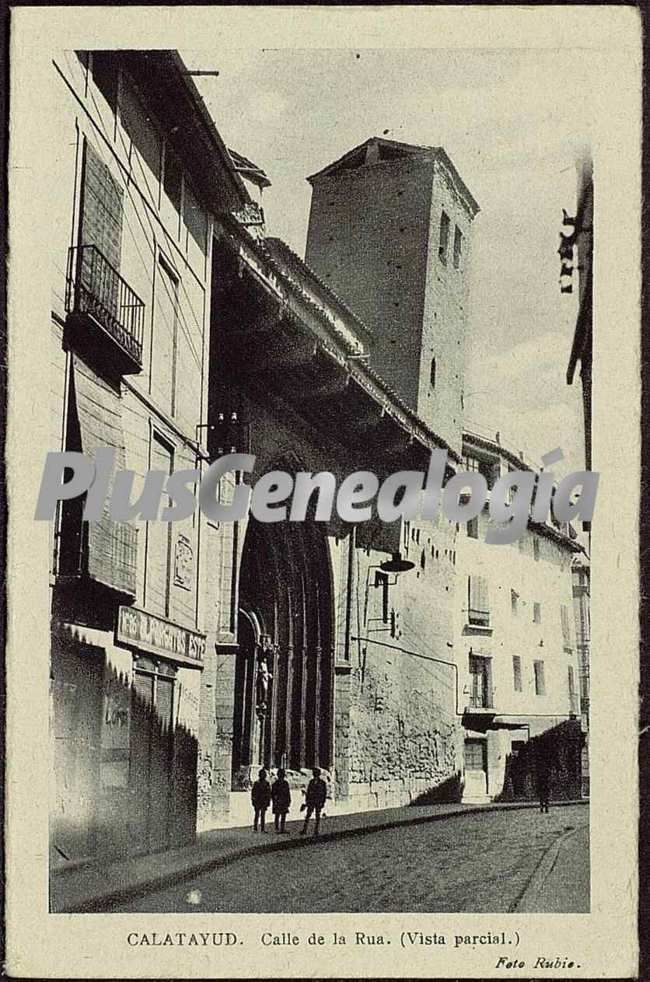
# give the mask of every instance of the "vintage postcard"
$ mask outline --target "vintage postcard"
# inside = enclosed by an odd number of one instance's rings
[[[12,12],[9,230],[7,972],[17,978],[615,978],[637,973],[637,767],[641,22],[634,8],[620,6],[477,6],[19,7]]]

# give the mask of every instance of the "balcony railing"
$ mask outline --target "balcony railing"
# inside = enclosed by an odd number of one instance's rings
[[[493,709],[493,699],[490,693],[475,690],[470,692],[468,702],[468,707],[472,709]]]
[[[481,627],[486,628],[490,627],[490,612],[469,607],[468,612],[468,624],[473,627]]]
[[[120,369],[123,374],[133,374],[141,371],[145,305],[95,245],[84,245],[70,249],[69,258],[66,297],[66,310],[73,315],[92,318],[109,337],[115,342],[124,358],[120,360]]]

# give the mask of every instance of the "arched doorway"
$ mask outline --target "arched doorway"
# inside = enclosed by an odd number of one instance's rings
[[[331,767],[333,714],[333,613],[330,565],[325,535],[317,523],[260,523],[251,518],[247,529],[240,570],[238,638],[240,647],[236,662],[233,749],[233,787],[241,787],[250,769],[261,765],[291,768]]]

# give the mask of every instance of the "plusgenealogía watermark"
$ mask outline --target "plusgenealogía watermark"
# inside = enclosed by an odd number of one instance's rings
[[[305,521],[313,495],[316,504],[310,517],[317,521],[330,522],[334,508],[343,522],[356,523],[373,520],[373,500],[377,517],[384,522],[436,519],[440,509],[450,522],[464,523],[477,516],[489,502],[489,520],[485,542],[504,545],[518,539],[530,521],[545,523],[551,511],[558,522],[592,519],[600,474],[592,471],[574,472],[559,482],[547,468],[564,458],[560,447],[544,456],[540,472],[517,470],[501,475],[490,490],[482,472],[457,472],[443,485],[447,464],[447,451],[432,451],[428,471],[397,471],[382,482],[370,471],[356,471],[345,478],[338,488],[335,476],[329,471],[288,473],[277,469],[264,475],[251,487],[239,478],[255,469],[255,455],[232,453],[219,457],[203,473],[198,469],[185,469],[172,472],[149,470],[137,500],[132,501],[136,473],[132,470],[115,470],[115,449],[105,447],[96,449],[94,459],[79,452],[48,452],[34,518],[53,521],[58,502],[85,496],[83,519],[90,522],[102,519],[107,504],[109,517],[114,521],[159,520],[173,523],[190,517],[198,506],[209,519],[222,522],[243,520],[250,512],[259,522]],[[230,501],[220,501],[219,485],[226,474],[238,475]],[[160,509],[162,494],[172,502]]]

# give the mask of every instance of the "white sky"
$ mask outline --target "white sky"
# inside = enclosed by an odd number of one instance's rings
[[[464,49],[340,50],[215,50],[181,53],[191,68],[219,70],[219,77],[196,80],[225,142],[263,167],[273,182],[263,199],[269,229],[303,256],[311,192],[305,178],[372,135],[444,147],[482,208],[474,224],[465,409],[467,428],[501,433],[502,442],[534,461],[558,445],[565,451],[565,462],[554,467],[556,474],[583,468],[581,385],[566,386],[565,376],[576,313],[575,295],[560,295],[558,249],[563,206],[572,214],[575,206],[575,154],[589,142],[598,101],[598,53],[586,50],[492,50]]]

